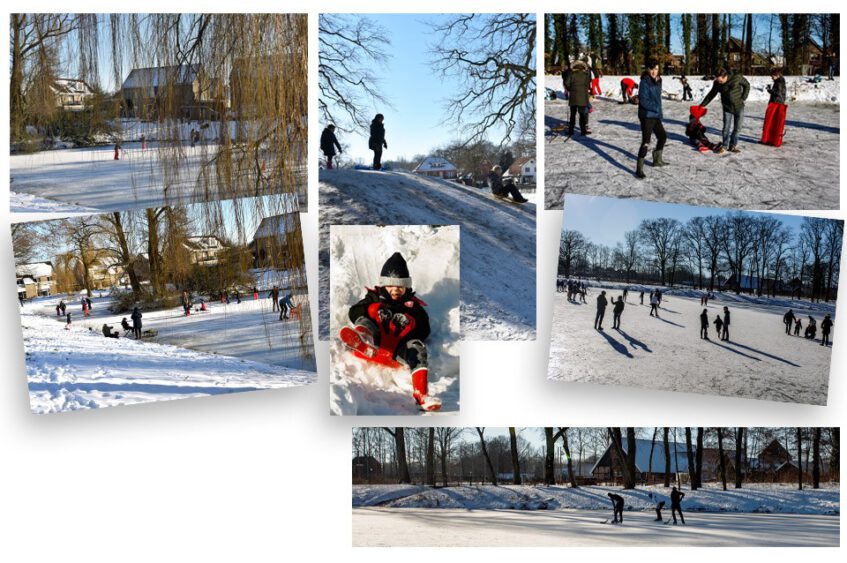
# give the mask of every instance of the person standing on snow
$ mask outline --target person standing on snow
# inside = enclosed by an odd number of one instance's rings
[[[142,314],[138,306],[135,306],[132,313],[130,317],[133,322],[133,334],[135,339],[140,339],[142,334]]]
[[[677,522],[676,515],[678,513],[683,525],[685,525],[685,521],[683,515],[681,507],[681,500],[685,497],[685,493],[680,492],[676,487],[673,487],[670,497],[671,497],[671,506],[673,521],[676,526]]]
[[[368,143],[369,149],[374,152],[373,165],[373,170],[380,170],[382,167],[381,162],[382,150],[388,148],[385,136],[384,115],[380,113],[375,116],[370,125],[370,135]]]
[[[582,61],[575,61],[572,67],[572,71],[565,81],[565,87],[569,94],[568,99],[569,103],[570,115],[568,127],[568,135],[573,136],[576,124],[577,113],[579,116],[579,124],[582,135],[589,135],[591,132],[588,126],[589,118],[588,111],[591,83],[591,79],[586,64]]]
[[[682,101],[693,101],[693,95],[692,90],[684,73],[678,77],[675,78],[680,81],[683,89]]]
[[[563,85],[563,90],[564,98],[562,99],[569,100],[569,95],[567,83],[572,72],[571,65],[569,61],[564,63],[564,67],[561,74]]]
[[[601,290],[600,296],[599,294],[596,301],[597,305],[596,314],[594,324],[594,329],[601,331],[603,330],[602,323],[608,302],[606,296],[605,297],[606,292]]]
[[[708,339],[708,326],[709,328],[708,312],[705,307],[700,315],[700,325],[701,323],[700,335],[701,339]]]
[[[774,67],[771,71],[771,77],[773,81],[773,85],[767,87],[770,97],[763,125],[762,135],[760,143],[776,147],[781,147],[785,129],[785,124],[787,112],[787,91],[785,79],[782,74],[782,69]]]
[[[745,102],[749,94],[750,84],[743,75],[735,71],[729,72],[724,68],[720,68],[717,73],[711,90],[699,105],[706,106],[720,93],[723,112],[723,120],[722,143],[717,151],[720,155],[728,150],[734,153],[740,152],[737,146],[738,138],[743,122]]]
[[[334,124],[330,124],[322,132],[320,140],[320,147],[326,158],[326,169],[333,169],[333,158],[336,154],[335,149],[337,148],[339,154],[343,152],[341,146],[336,137],[335,132],[336,128]]]
[[[721,340],[729,341],[730,312],[727,306],[724,306],[723,311],[724,311],[722,332],[721,336]]]
[[[382,348],[392,353],[392,358],[403,362],[410,368],[414,399],[423,410],[439,410],[441,401],[428,395],[428,355],[425,340],[430,336],[430,325],[424,302],[416,296],[412,288],[412,281],[406,261],[399,252],[395,252],[384,263],[377,283],[373,289],[368,289],[365,297],[351,307],[348,316],[360,340],[368,345]]]
[[[623,297],[619,296],[616,302],[613,298],[614,305],[613,310],[613,329],[620,329],[620,324],[621,316],[625,306]]]
[[[654,291],[651,291],[650,298],[650,305],[651,309],[650,312],[650,316],[654,316],[659,318],[658,307],[659,303],[658,290]]]
[[[783,322],[785,326],[785,332],[787,335],[791,335],[791,331],[793,324],[795,320],[795,316],[793,310],[789,309],[789,311],[785,314],[783,318]]]
[[[279,309],[280,291],[277,285],[274,285],[270,291],[269,290],[268,298],[272,300],[273,305],[272,306],[273,313]]]
[[[639,107],[638,114],[642,137],[637,159],[636,178],[645,179],[644,166],[650,143],[651,137],[655,134],[657,141],[652,154],[654,168],[669,165],[663,159],[663,150],[667,137],[662,121],[663,116],[662,109],[662,80],[659,74],[659,62],[652,58],[647,64],[646,71],[642,74],[639,89]]]
[[[822,337],[821,346],[825,346],[831,343],[829,337],[830,332],[833,325],[834,324],[830,316],[830,314],[826,314],[821,324],[821,331]]]

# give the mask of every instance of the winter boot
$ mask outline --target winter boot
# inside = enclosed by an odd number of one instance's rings
[[[665,162],[662,157],[663,150],[654,150],[652,154],[653,158],[653,167],[660,166],[666,166],[670,163]]]
[[[637,178],[642,179],[646,178],[644,171],[645,157],[639,157],[637,161],[637,168],[635,174]]]
[[[425,367],[419,367],[412,372],[413,395],[416,401],[422,410],[429,411],[439,410],[441,407],[441,400],[428,395],[428,369]]]

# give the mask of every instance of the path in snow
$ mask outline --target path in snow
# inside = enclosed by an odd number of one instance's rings
[[[496,200],[488,190],[468,187],[457,183],[406,173],[337,169],[320,171],[320,333],[323,340],[329,337],[329,226],[338,224],[439,225],[461,225],[461,331],[464,340],[529,340],[535,337],[536,312],[535,287],[536,227],[535,206],[531,204],[516,205]]]
[[[432,335],[426,340],[429,362],[429,393],[443,400],[440,413],[454,413],[459,410],[459,342],[460,338],[459,305],[459,253],[460,231],[459,227],[399,226],[340,226],[331,228],[331,309],[330,330],[333,337],[330,344],[330,412],[337,415],[393,415],[422,413],[412,398],[411,378],[408,368],[393,369],[366,362],[352,355],[336,337],[341,327],[349,325],[349,308],[365,296],[365,287],[374,287],[386,258],[398,250],[407,261],[416,296],[425,302]]]
[[[164,205],[183,205],[205,200],[279,193],[280,187],[270,187],[267,181],[259,181],[260,187],[256,189],[257,178],[254,167],[241,172],[241,185],[251,186],[249,193],[234,193],[217,187],[211,180],[203,181],[204,176],[214,177],[219,146],[213,144],[172,148],[158,148],[156,143],[149,143],[147,149],[142,151],[140,141],[123,144],[121,160],[114,160],[114,149],[110,146],[87,148],[50,150],[29,154],[14,154],[10,156],[11,191],[18,195],[11,200],[12,222],[31,220],[30,214],[46,212],[63,213],[69,205],[104,211],[125,210],[135,208],[148,208]],[[306,176],[305,163],[295,166],[296,185],[291,188],[298,193],[301,211],[306,211]],[[55,202],[55,208],[46,205],[47,200]]]
[[[612,329],[612,304],[607,307],[602,331],[593,330],[597,297],[601,289],[591,285],[587,304],[567,302],[565,293],[555,293],[548,376],[550,380],[649,388],[661,390],[711,394],[754,399],[826,405],[830,369],[831,347],[820,347],[820,341],[785,335],[782,317],[788,307],[758,305],[754,303],[739,303],[719,298],[710,301],[708,307],[710,341],[699,338],[701,305],[698,298],[664,294],[659,319],[649,316],[650,305],[640,305],[638,292],[631,290],[622,316],[621,331]],[[729,306],[731,314],[730,342],[719,341],[713,321],[724,305]],[[804,328],[807,313],[795,307],[795,314],[802,315]],[[607,290],[607,298],[620,296],[620,291]],[[820,326],[822,314],[812,313]],[[645,303],[649,303],[649,294],[645,293]]]
[[[81,326],[66,331],[60,323],[25,309],[21,315],[26,365],[32,411],[40,414],[193,397],[305,385],[317,381],[316,373],[190,350],[179,347],[129,339],[108,339]]]
[[[355,508],[352,512],[353,546],[622,546],[757,546],[776,547],[799,546],[839,546],[840,520],[838,516],[773,514],[687,513],[685,526],[664,525],[653,521],[655,514],[650,512],[624,512],[625,523],[621,525],[603,524],[612,511],[530,511],[488,510]]]
[[[672,165],[653,169],[648,153],[645,181],[635,178],[634,172],[641,139],[636,106],[618,103],[619,97],[597,97],[590,118],[591,135],[584,137],[577,132],[572,138],[550,130],[569,121],[568,102],[560,99],[545,102],[545,206],[549,209],[562,209],[564,193],[610,196],[746,209],[839,209],[840,148],[840,109],[838,103],[790,102],[783,147],[775,148],[759,144],[766,101],[747,102],[739,144],[740,154],[701,154],[690,145],[685,134],[690,102],[663,100],[664,124],[669,137],[663,157]],[[708,106],[709,114],[703,119],[710,140],[719,143],[722,112],[718,98]],[[561,79],[548,77],[547,84],[561,92]],[[617,85],[615,90],[604,88],[609,94],[620,95]],[[695,103],[702,99],[695,94]]]

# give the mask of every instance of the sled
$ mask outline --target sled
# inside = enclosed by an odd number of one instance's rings
[[[510,197],[506,196],[502,196],[494,194],[492,194],[492,197],[496,200],[505,202],[510,203],[516,205],[521,205],[526,202],[521,202],[514,200]]]
[[[784,134],[787,108],[785,104],[769,103],[766,112],[761,139],[761,143],[776,147],[781,147]]]
[[[567,130],[567,126],[563,124],[564,125],[557,125],[551,126],[551,131],[557,133],[562,133],[566,131]]]
[[[346,347],[351,351],[353,355],[365,361],[396,369],[401,367],[400,363],[394,359],[391,351],[371,345],[363,340],[358,332],[349,327],[343,327],[339,333],[339,337]]]
[[[158,330],[156,329],[146,329],[148,330],[143,330],[141,336],[142,339],[149,338],[155,338],[158,334]]]

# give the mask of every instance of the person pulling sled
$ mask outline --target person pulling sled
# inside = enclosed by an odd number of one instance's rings
[[[395,252],[383,265],[378,282],[372,289],[368,287],[365,297],[350,308],[348,315],[353,327],[343,327],[340,333],[341,341],[360,358],[391,367],[398,368],[405,364],[411,372],[414,399],[421,409],[427,411],[440,410],[441,400],[428,394],[428,356],[425,341],[430,334],[429,318],[424,308],[426,304],[416,296],[412,288],[412,281],[406,261],[399,252]]]

